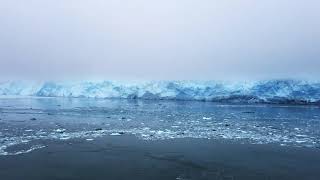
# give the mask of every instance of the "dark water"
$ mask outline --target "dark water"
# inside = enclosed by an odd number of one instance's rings
[[[253,105],[235,104],[221,104],[201,102],[181,101],[147,101],[91,99],[35,98],[26,98],[14,99],[2,98],[0,103],[0,179],[320,179],[320,153],[320,110],[318,106]]]
[[[18,179],[50,180],[59,179],[75,180],[96,179],[138,179],[136,180],[151,179],[159,180],[168,179],[204,179],[208,180],[233,179],[243,179],[247,180],[266,179],[279,179],[283,180],[304,179],[317,180],[320,176],[319,168],[320,162],[320,154],[319,150],[307,148],[282,147],[270,145],[260,145],[240,144],[214,140],[194,139],[189,138],[157,141],[143,141],[131,136],[108,136],[94,140],[89,142],[81,139],[59,142],[47,142],[48,147],[34,151],[30,153],[13,156],[0,156],[0,177],[5,180]]]

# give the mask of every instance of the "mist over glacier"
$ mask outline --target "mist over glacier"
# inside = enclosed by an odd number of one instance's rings
[[[218,101],[319,103],[319,72],[320,26],[318,22],[319,12],[317,8],[320,4],[316,0],[309,3],[294,1],[253,1],[238,2],[212,1],[206,0],[200,3],[193,0],[180,1],[174,0],[164,0],[160,2],[151,2],[146,0],[102,1],[87,2],[83,0],[57,1],[48,1],[34,0],[30,2],[18,2],[14,0],[1,2],[0,14],[0,95],[67,97],[125,98],[134,99],[162,99]],[[298,80],[271,80],[273,79],[300,79]]]
[[[126,0],[90,1],[82,0],[52,1],[34,0],[30,1],[2,0],[0,8],[0,79],[5,80],[40,80],[93,79],[128,80],[137,79],[152,80],[239,80],[292,78],[315,79],[320,75],[319,51],[320,47],[319,1],[310,1],[306,3],[302,1],[277,0],[259,1],[254,0],[238,1],[204,0],[200,2],[193,0],[163,0],[158,2],[145,0]]]

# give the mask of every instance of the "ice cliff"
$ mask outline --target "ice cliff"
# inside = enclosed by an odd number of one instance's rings
[[[155,81],[133,82],[107,81],[56,82],[0,82],[0,95],[15,96],[29,96],[52,97],[78,97],[101,98],[117,98],[140,99],[158,99],[181,100],[213,101],[222,102],[266,103],[278,103],[301,104],[320,104],[320,82],[313,81],[289,80],[270,80],[266,81],[229,82],[219,81]]]

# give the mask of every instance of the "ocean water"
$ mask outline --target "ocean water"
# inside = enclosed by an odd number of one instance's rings
[[[33,98],[0,98],[0,155],[16,155],[28,153],[40,149],[47,148],[49,141],[66,142],[77,139],[88,141],[93,141],[97,138],[108,136],[118,136],[131,135],[146,142],[187,138],[202,139],[225,140],[231,141],[241,144],[269,144],[286,147],[301,147],[315,149],[320,148],[320,106],[300,105],[219,103],[212,102],[153,100],[117,99],[69,98]]]

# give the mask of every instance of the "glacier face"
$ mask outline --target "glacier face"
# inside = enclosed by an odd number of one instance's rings
[[[158,99],[181,100],[216,101],[217,102],[234,102],[257,103],[278,103],[301,104],[320,104],[320,82],[312,81],[290,80],[268,80],[264,81],[236,82],[212,81],[154,81],[132,82],[110,81],[95,81],[61,82],[4,82],[0,83],[0,95],[7,96],[25,96],[48,97],[78,97],[101,98],[117,98],[140,99]]]

